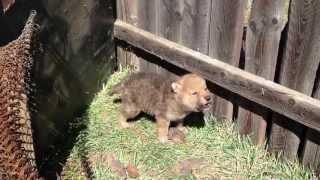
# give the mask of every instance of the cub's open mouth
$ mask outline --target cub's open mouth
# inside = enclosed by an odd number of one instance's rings
[[[209,110],[211,106],[211,102],[207,102],[209,103],[199,105],[198,109],[197,107],[198,111],[208,111]]]

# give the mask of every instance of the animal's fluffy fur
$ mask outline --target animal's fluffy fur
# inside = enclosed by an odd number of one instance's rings
[[[199,111],[209,108],[211,100],[211,95],[206,86],[205,80],[199,76],[194,74],[188,74],[179,78],[168,78],[168,77],[153,73],[133,73],[127,77],[124,81],[117,85],[111,90],[110,95],[115,94],[120,94],[121,104],[121,108],[119,118],[119,122],[122,127],[129,127],[130,125],[126,120],[136,117],[141,112],[143,112],[155,116],[157,122],[159,139],[162,143],[168,141],[168,129],[171,121],[182,121],[185,116],[192,112]],[[181,123],[179,123],[179,128],[182,129]]]

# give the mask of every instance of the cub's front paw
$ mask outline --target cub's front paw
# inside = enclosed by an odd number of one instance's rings
[[[182,126],[178,126],[177,129],[182,132],[186,134],[188,131],[188,129],[186,127]]]
[[[124,122],[120,122],[119,125],[121,129],[124,129],[133,127],[133,124],[132,123]]]
[[[158,141],[159,139],[160,143],[165,143],[163,144],[168,143],[169,143],[168,137],[162,136],[160,136],[159,138],[158,136]]]

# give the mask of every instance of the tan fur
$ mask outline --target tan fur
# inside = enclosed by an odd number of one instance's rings
[[[158,137],[161,142],[168,142],[168,130],[171,121],[177,121],[179,122],[178,126],[179,130],[185,131],[185,129],[182,125],[183,119],[192,112],[198,112],[209,108],[211,101],[211,93],[208,91],[205,80],[196,74],[187,74],[177,79],[173,79],[153,73],[134,73],[129,76],[121,83],[115,86],[111,93],[120,93],[121,107],[119,118],[120,127],[126,128],[132,126],[126,121],[135,117],[141,112],[143,112],[155,116],[158,129]]]

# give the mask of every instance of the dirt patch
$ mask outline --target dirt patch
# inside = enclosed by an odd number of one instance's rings
[[[200,158],[189,158],[191,159],[186,159],[181,161],[173,168],[175,172],[178,176],[186,176],[192,174],[193,171],[198,170],[205,166],[207,164],[205,160],[206,159]]]
[[[132,178],[136,178],[140,176],[140,174],[138,168],[132,164],[129,163],[127,166],[127,168],[126,168],[128,176]]]
[[[89,158],[89,160],[91,163],[92,164],[96,164],[99,162],[105,163],[104,165],[109,168],[110,168],[111,171],[120,177],[126,177],[127,175],[125,166],[120,161],[115,154],[116,153],[101,153],[94,155]]]

